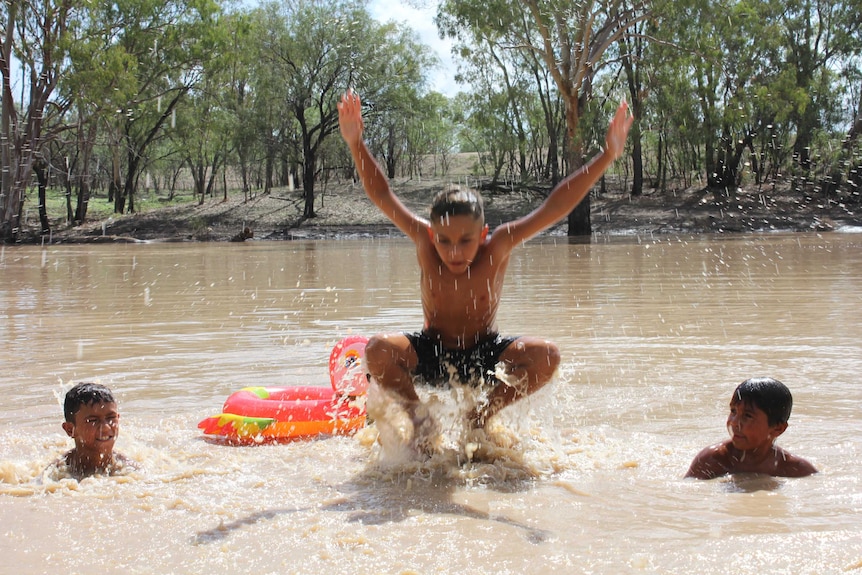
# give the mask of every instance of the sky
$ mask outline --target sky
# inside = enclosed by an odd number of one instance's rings
[[[371,16],[382,23],[393,21],[404,23],[416,32],[421,42],[431,48],[440,60],[440,67],[430,72],[428,77],[429,89],[451,97],[459,92],[459,87],[454,79],[456,68],[451,56],[452,41],[448,39],[443,40],[439,38],[437,28],[433,20],[439,0],[369,0],[368,9]]]

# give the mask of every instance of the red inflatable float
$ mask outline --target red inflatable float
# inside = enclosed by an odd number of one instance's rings
[[[205,435],[218,436],[235,443],[256,443],[353,432],[365,425],[365,396],[367,384],[362,363],[367,338],[360,336],[350,336],[339,342],[331,351],[329,365],[331,387],[311,386],[277,387],[248,387],[231,394],[224,403],[222,413],[202,420],[198,425]]]

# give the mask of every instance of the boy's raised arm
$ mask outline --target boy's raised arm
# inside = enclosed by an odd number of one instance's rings
[[[379,209],[402,231],[414,241],[423,228],[424,221],[411,212],[392,192],[386,177],[363,140],[364,123],[361,116],[361,101],[358,95],[348,90],[337,105],[339,113],[339,125],[342,136],[349,148],[366,193]]]

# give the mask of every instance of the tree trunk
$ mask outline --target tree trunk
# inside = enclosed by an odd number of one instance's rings
[[[583,166],[583,146],[578,129],[580,115],[579,100],[577,96],[566,100],[566,129],[569,146],[566,153],[569,172],[579,169]],[[591,222],[590,193],[587,193],[583,200],[571,211],[567,218],[568,230],[568,236],[572,237],[579,236],[587,236],[591,234]]]
[[[111,181],[109,185],[108,202],[114,203],[115,209],[117,213],[117,200],[122,188],[121,178],[120,153],[120,144],[118,138],[112,136],[111,149],[111,159],[112,163],[111,172]]]
[[[303,189],[305,202],[304,209],[303,218],[312,218],[317,217],[314,208],[314,195],[315,173],[316,158],[313,150],[306,146],[304,152],[303,179]]]
[[[643,177],[642,134],[640,128],[640,118],[642,117],[644,90],[641,80],[639,65],[643,54],[643,41],[639,35],[623,36],[620,42],[627,54],[622,60],[628,85],[628,94],[630,106],[634,121],[629,139],[632,143],[631,155],[633,167],[633,180],[631,192],[631,196],[641,196],[643,191]]]
[[[82,149],[81,158],[81,166],[76,208],[73,221],[77,224],[83,223],[86,218],[91,189],[90,184],[91,175],[90,172],[90,163],[97,130],[97,123],[91,122],[86,137],[79,136],[79,145]]]
[[[67,156],[64,160],[64,167],[66,172],[64,185],[65,189],[66,211],[67,212],[66,217],[67,222],[72,222],[74,217],[71,198],[72,198],[72,173],[74,170],[77,163],[77,160],[70,165],[70,164]]]
[[[395,128],[394,126],[390,125],[388,131],[388,135],[386,143],[387,151],[385,161],[387,177],[391,180],[395,178],[397,163],[397,151]]]
[[[631,196],[640,196],[643,192],[643,158],[641,132],[636,116],[632,130],[632,150],[631,155],[633,166],[633,178],[631,192]]]
[[[33,168],[37,178],[38,188],[38,209],[40,221],[40,234],[44,236],[50,234],[50,223],[47,215],[46,198],[46,192],[48,179],[46,167],[42,161],[39,161],[34,164]]]
[[[74,222],[80,224],[84,222],[86,218],[90,194],[90,188],[88,180],[86,178],[82,178],[78,188],[77,203],[75,213]]]

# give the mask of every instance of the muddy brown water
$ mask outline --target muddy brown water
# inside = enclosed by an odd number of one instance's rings
[[[0,248],[0,516],[0,573],[210,573],[236,571],[264,573],[698,573],[841,573],[862,567],[861,489],[862,234],[777,234],[727,237],[669,238],[632,237],[584,245],[546,238],[518,248],[513,256],[498,320],[502,333],[546,336],[560,345],[564,360],[557,380],[538,395],[502,413],[499,424],[513,444],[498,462],[383,463],[371,427],[354,436],[249,447],[230,447],[201,438],[197,421],[219,412],[226,395],[246,385],[328,385],[327,364],[331,347],[345,335],[416,329],[421,325],[414,248],[402,239],[228,244],[163,244]],[[789,385],[795,400],[790,425],[778,444],[812,461],[822,473],[802,480],[744,477],[698,482],[681,478],[698,449],[722,439],[729,395],[743,378],[773,376]],[[97,380],[115,390],[123,420],[117,449],[141,463],[143,471],[133,476],[36,483],[43,468],[71,446],[62,430],[60,398],[71,382]]]

